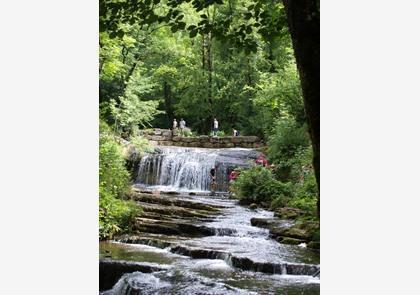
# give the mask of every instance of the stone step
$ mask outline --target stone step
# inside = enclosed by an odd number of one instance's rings
[[[311,276],[315,275],[319,276],[320,270],[319,265],[309,264],[303,264],[284,262],[286,263],[258,262],[254,261],[246,257],[241,257],[233,255],[231,253],[210,249],[195,248],[178,245],[171,247],[170,251],[174,253],[190,257],[194,259],[220,259],[224,260],[233,267],[248,271],[260,272],[270,274],[308,275]]]

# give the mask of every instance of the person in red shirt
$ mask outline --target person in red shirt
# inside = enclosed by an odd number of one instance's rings
[[[260,165],[264,167],[268,167],[269,165],[268,161],[263,154],[262,154],[258,156],[255,162],[258,165]]]
[[[234,170],[232,170],[229,176],[229,181],[231,182],[235,181],[239,174],[238,175],[238,171]]]

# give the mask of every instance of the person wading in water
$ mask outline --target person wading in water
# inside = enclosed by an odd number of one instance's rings
[[[211,183],[210,187],[211,193],[211,195],[214,195],[215,194],[216,184],[216,170],[217,166],[213,166],[210,170]]]

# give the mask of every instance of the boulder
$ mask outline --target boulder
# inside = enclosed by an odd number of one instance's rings
[[[160,141],[159,144],[165,146],[170,146],[174,143],[171,141]]]
[[[170,131],[166,131],[162,133],[162,137],[163,136],[169,140],[173,139],[172,138],[172,132]]]
[[[282,208],[280,208],[275,211],[274,216],[285,219],[295,219],[305,213],[304,211],[296,208],[284,207]]]
[[[243,142],[252,143],[259,142],[259,138],[256,136],[243,136],[242,139],[243,137]]]
[[[160,129],[155,129],[154,131],[154,135],[162,135],[162,130]]]

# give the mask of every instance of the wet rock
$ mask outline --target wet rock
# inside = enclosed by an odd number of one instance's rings
[[[126,235],[115,238],[115,241],[131,244],[141,244],[155,247],[160,248],[162,249],[167,247],[172,246],[173,243],[160,239],[140,236],[130,235]]]
[[[307,247],[311,249],[318,250],[320,249],[320,242],[310,241],[307,245]]]
[[[160,221],[142,218],[137,218],[133,226],[133,230],[137,232],[143,232],[159,234],[176,235],[195,237],[207,236],[214,235],[215,232],[213,228],[211,228],[201,225],[196,225],[192,223],[184,222],[178,220],[164,221],[160,220]]]
[[[155,265],[148,263],[130,262],[126,261],[116,260],[106,258],[104,259],[100,259],[99,264],[99,275],[100,287],[99,287],[101,291],[111,289],[120,278],[123,274],[128,273],[139,271],[139,272],[148,273],[165,270],[167,268]]]
[[[308,241],[311,239],[311,235],[309,232],[299,228],[295,227],[290,227],[292,228],[270,228],[270,236],[275,238],[280,237],[294,238],[297,239],[304,241]]]
[[[291,219],[295,219],[300,216],[301,216],[306,213],[302,210],[296,208],[282,207],[284,208],[280,208],[275,211],[274,216],[279,217],[277,218]]]
[[[276,240],[281,243],[285,244],[298,245],[305,242],[305,240],[293,238],[285,237],[278,236]]]
[[[201,210],[213,212],[216,212],[225,207],[221,206],[211,205],[193,201],[189,201],[184,199],[170,198],[164,195],[158,196],[153,196],[142,194],[136,194],[138,193],[132,195],[132,198],[137,201],[140,201],[148,203],[165,205],[166,206],[177,206],[181,207],[186,208]]]
[[[244,257],[240,257],[232,256],[230,259],[232,266],[245,270],[257,272],[261,272],[271,274],[279,274],[302,275],[313,275],[317,273],[320,269],[318,265],[306,264],[280,263],[260,262],[256,262],[248,258]]]
[[[253,203],[251,204],[250,204],[249,208],[253,210],[257,209],[258,208],[257,204]],[[252,224],[252,221],[251,222]]]
[[[179,245],[176,246],[171,248],[170,252],[182,255],[188,256],[194,259],[226,259],[229,254],[225,252],[213,250],[204,249],[192,248]]]

